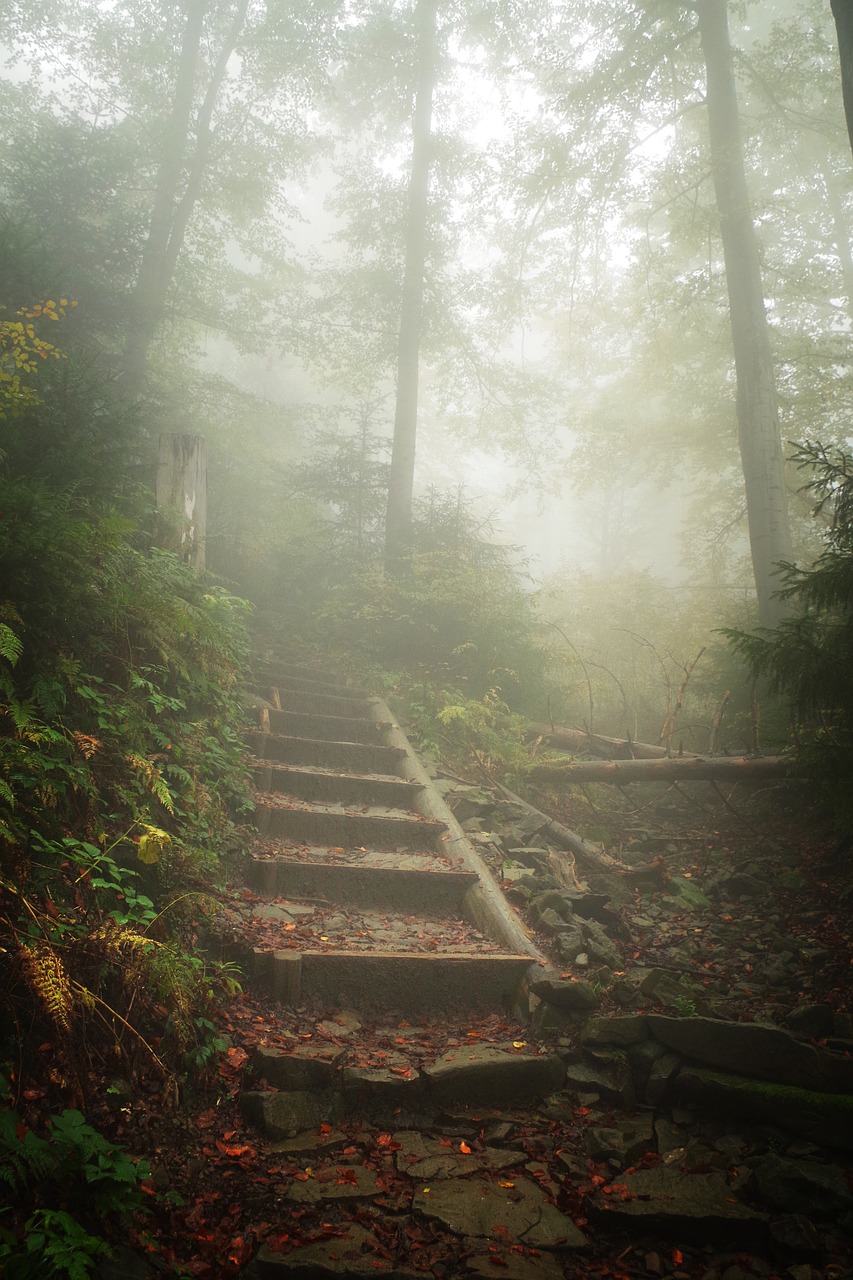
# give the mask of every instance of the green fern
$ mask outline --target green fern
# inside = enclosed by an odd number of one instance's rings
[[[23,651],[23,643],[14,631],[4,623],[0,621],[0,657],[4,658],[14,667],[17,663]]]
[[[6,1106],[0,1112],[0,1183],[8,1187],[11,1194],[19,1197],[32,1184],[44,1181],[52,1173],[54,1166],[54,1156],[49,1143],[23,1126],[17,1113]]]

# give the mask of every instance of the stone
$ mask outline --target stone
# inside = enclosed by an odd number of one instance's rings
[[[646,1039],[649,1034],[646,1019],[643,1015],[622,1015],[613,1017],[592,1017],[584,1025],[581,1035],[582,1044],[602,1044],[623,1047],[636,1044]]]
[[[728,1022],[704,1017],[676,1018],[653,1014],[648,1016],[649,1031],[665,1046],[683,1056],[738,1075],[822,1092],[853,1093],[853,1059],[802,1043],[787,1031],[770,1024]]]
[[[333,1201],[369,1198],[382,1192],[376,1173],[359,1165],[340,1165],[317,1170],[315,1174],[303,1180],[294,1179],[282,1196],[285,1201],[301,1204],[316,1204]]]
[[[609,1064],[605,1067],[593,1067],[580,1063],[570,1064],[566,1070],[566,1088],[577,1093],[595,1093],[605,1102],[630,1110],[636,1104],[636,1097],[627,1060],[620,1060]]]
[[[666,1054],[666,1050],[656,1041],[649,1039],[629,1046],[626,1051],[636,1089],[638,1096],[645,1096],[654,1063]]]
[[[348,1113],[373,1106],[415,1106],[419,1100],[422,1092],[422,1082],[415,1072],[408,1078],[385,1068],[365,1068],[345,1067],[342,1074],[342,1086],[345,1105]]]
[[[769,1230],[771,1246],[779,1258],[785,1262],[793,1259],[801,1261],[819,1258],[822,1252],[823,1240],[816,1227],[804,1216],[792,1213],[779,1216],[771,1221]]]
[[[594,1160],[616,1160],[621,1168],[634,1164],[646,1152],[655,1150],[655,1138],[652,1113],[640,1113],[634,1116],[626,1117],[611,1127],[590,1126],[585,1135],[585,1144],[588,1155]]]
[[[423,1280],[423,1274],[403,1267],[384,1256],[385,1252],[377,1238],[361,1226],[351,1222],[345,1236],[336,1234],[285,1253],[279,1252],[271,1245],[264,1245],[257,1254],[253,1268],[260,1280],[272,1280],[291,1275],[320,1280],[335,1276],[339,1280],[370,1280],[384,1272],[400,1280]]]
[[[342,1131],[333,1129],[327,1133],[313,1128],[270,1144],[267,1149],[272,1154],[284,1154],[296,1157],[308,1156],[316,1157],[318,1153],[326,1153],[346,1145],[350,1140]]]
[[[489,1046],[472,1046],[451,1050],[423,1071],[431,1101],[437,1106],[501,1106],[508,1103],[542,1098],[562,1085],[566,1066],[557,1054],[534,1055],[508,1052]]]
[[[622,1174],[614,1181],[617,1189],[608,1195],[596,1190],[587,1200],[591,1220],[605,1230],[621,1230],[644,1234],[660,1234],[677,1242],[688,1241],[704,1244],[713,1241],[750,1245],[762,1243],[766,1236],[767,1218],[734,1199],[723,1173],[715,1171],[685,1174],[680,1168],[662,1166]]]
[[[537,1249],[576,1250],[588,1247],[588,1240],[571,1219],[547,1201],[545,1193],[531,1181],[522,1177],[513,1179],[513,1187],[503,1188],[493,1182],[462,1180],[447,1181],[416,1189],[411,1208],[415,1214],[438,1222],[453,1233],[465,1237],[494,1237],[496,1227],[501,1229],[500,1235]]]
[[[769,1124],[825,1146],[853,1150],[853,1098],[848,1094],[823,1093],[760,1081],[696,1066],[683,1066],[673,1081],[671,1088],[677,1102],[692,1104],[728,1118],[739,1118],[754,1124]]]
[[[818,1220],[832,1219],[853,1208],[853,1198],[842,1170],[836,1165],[784,1158],[774,1153],[769,1153],[750,1163],[753,1174],[751,1186],[757,1199],[770,1208],[790,1213],[800,1212]]]
[[[596,959],[614,969],[618,969],[622,967],[621,955],[608,936],[604,928],[596,920],[588,919],[581,922],[581,927],[586,943],[586,949]]]
[[[539,913],[536,923],[537,928],[547,936],[553,937],[564,932],[566,928],[566,919],[550,906]],[[574,930],[571,932],[580,932]]]
[[[505,1280],[563,1280],[563,1265],[547,1253],[538,1253],[535,1257],[527,1256],[511,1251],[504,1245],[490,1254],[469,1256],[466,1260],[467,1273],[493,1280],[498,1276]]]
[[[542,1000],[562,1010],[581,1013],[594,1009],[599,1004],[599,996],[588,982],[545,978],[532,981],[529,989]]]
[[[555,938],[555,948],[558,958],[569,964],[588,964],[588,959],[583,963],[580,958],[585,952],[586,944],[583,935],[578,927],[564,925]]]
[[[834,1030],[834,1012],[830,1006],[811,1004],[802,1004],[795,1007],[788,1015],[785,1020],[786,1027],[795,1035],[806,1038],[821,1038],[830,1035]]]
[[[564,894],[557,890],[545,890],[530,901],[530,908],[534,916],[540,916],[547,910],[552,910],[565,921],[569,920],[573,913],[573,906],[571,900]]]
[[[664,970],[652,969],[640,983],[640,990],[660,1005],[677,1011],[684,1017],[693,1020],[696,1015],[704,1011],[703,993],[696,987],[688,982],[676,980]]]
[[[453,1142],[452,1146],[442,1145],[441,1140],[427,1136],[415,1131],[402,1131],[394,1134],[394,1141],[400,1148],[395,1154],[395,1161],[398,1171],[415,1180],[425,1183],[446,1178],[463,1177],[484,1169],[496,1170],[514,1168],[524,1163],[526,1157],[523,1152],[500,1148],[473,1149],[470,1153],[461,1152],[459,1142]]]
[[[285,1090],[301,1090],[328,1089],[334,1086],[337,1063],[342,1055],[342,1050],[331,1058],[325,1049],[300,1047],[291,1052],[269,1047],[260,1047],[255,1050],[252,1061],[252,1069],[255,1074],[262,1077],[277,1088]]]
[[[277,1092],[244,1090],[239,1103],[244,1115],[273,1139],[292,1137],[307,1129],[315,1128],[322,1123],[334,1123],[343,1117],[343,1107],[340,1095],[331,1091],[299,1091]]]
[[[677,1074],[681,1066],[681,1059],[675,1054],[666,1052],[661,1056],[652,1062],[645,1090],[645,1100],[649,1105],[657,1107],[668,1093],[670,1083]]]

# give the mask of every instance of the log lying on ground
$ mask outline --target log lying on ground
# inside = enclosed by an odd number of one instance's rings
[[[535,723],[530,726],[529,735],[546,739],[554,746],[572,751],[586,751],[611,758],[640,760],[668,758],[667,749],[663,746],[617,738],[568,727]],[[694,754],[681,752],[677,758],[693,758]]]
[[[597,846],[590,843],[552,817],[536,808],[500,783],[493,783],[503,795],[514,803],[523,806],[529,813],[542,821],[542,826],[536,834],[548,836],[553,843],[569,850],[574,854],[579,863],[599,871],[623,873],[632,870],[629,866]]]
[[[608,783],[619,785],[642,782],[718,781],[732,783],[756,784],[795,777],[796,762],[782,757],[678,757],[649,760],[574,761],[565,763],[545,763],[534,766],[529,775],[536,780],[551,783]]]

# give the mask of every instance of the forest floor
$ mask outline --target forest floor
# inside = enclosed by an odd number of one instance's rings
[[[282,1142],[265,1139],[242,1113],[239,1096],[258,1076],[253,1066],[259,1046],[309,1050],[321,1058],[398,1074],[401,1083],[441,1055],[495,1045],[517,1054],[559,1051],[572,1062],[585,1016],[574,1014],[539,1028],[492,1015],[463,1022],[372,1020],[343,1010],[282,1006],[258,991],[243,991],[212,1015],[228,1046],[177,1108],[165,1108],[154,1077],[118,1106],[107,1096],[88,1118],[134,1153],[152,1160],[151,1213],[137,1239],[126,1240],[108,1277],[181,1273],[206,1279],[255,1273],[253,1259],[263,1244],[280,1251],[283,1275],[503,1276],[510,1280],[586,1276],[727,1280],[843,1280],[853,1276],[853,1196],[844,1180],[849,1155],[764,1123],[708,1117],[689,1107],[654,1108],[581,1072],[572,1091],[537,1104],[445,1109],[414,1118],[402,1103],[373,1116],[323,1123]],[[593,825],[608,848],[639,868],[636,878],[580,874],[601,903],[608,960],[589,955],[567,968],[594,993],[596,1016],[655,1012],[789,1026],[810,1043],[848,1052],[853,1048],[851,871],[781,797],[782,792],[721,803],[710,789],[693,787],[693,794],[631,791],[631,800],[600,791],[559,807],[552,796],[530,799],[585,835]],[[483,784],[439,777],[438,784],[512,900],[524,911],[536,896],[536,825]],[[447,1192],[473,1172],[494,1184],[525,1223],[548,1203],[574,1223],[586,1244],[554,1253],[523,1232],[510,1212],[474,1232]],[[698,1188],[716,1179],[737,1214],[758,1214],[736,1230],[713,1215],[660,1217],[652,1197],[627,1189],[632,1177],[671,1168]],[[537,930],[536,908],[526,917],[544,953],[553,955],[554,935]],[[237,884],[227,909],[253,896]],[[625,1213],[606,1213],[620,1199]],[[353,945],[360,926],[353,912]]]

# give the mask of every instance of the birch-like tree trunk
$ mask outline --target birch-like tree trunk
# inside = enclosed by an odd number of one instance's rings
[[[423,321],[424,274],[426,260],[429,182],[432,153],[432,101],[437,72],[437,0],[418,0],[415,17],[418,33],[418,79],[413,112],[411,165],[406,226],[406,248],[398,346],[395,421],[386,519],[385,556],[386,569],[392,571],[398,567],[410,545],[417,428],[420,345]]]
[[[723,246],[737,384],[737,418],[746,497],[750,547],[761,622],[766,628],[776,627],[790,611],[784,602],[773,597],[780,585],[778,564],[792,560],[787,497],[774,370],[757,239],[749,203],[727,12],[727,0],[695,0],[707,80],[707,101],[713,178]]]

